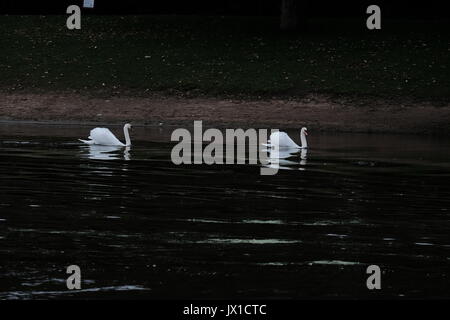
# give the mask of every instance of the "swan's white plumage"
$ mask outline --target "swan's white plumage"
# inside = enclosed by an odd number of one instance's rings
[[[90,131],[90,134],[89,139],[94,140],[94,144],[111,146],[123,146],[125,145],[116,138],[116,137],[109,129],[105,128],[95,128]]]
[[[86,140],[78,139],[82,142],[91,145],[117,146],[130,146],[131,142],[128,131],[132,126],[129,124],[125,124],[124,129],[124,133],[126,142],[125,144],[120,141],[116,137],[109,129],[105,128],[95,128],[90,131],[90,135],[88,138],[91,140]]]
[[[307,128],[303,127],[301,130],[300,134],[301,146],[299,146],[289,137],[287,133],[280,131],[275,132],[270,135],[268,142],[268,144],[262,144],[265,146],[273,148],[282,148],[301,149],[305,149],[308,147],[306,138],[307,132]]]
[[[283,132],[275,132],[270,135],[269,141],[268,141],[271,146],[276,146],[286,148],[302,148],[296,144],[288,135],[287,133]]]

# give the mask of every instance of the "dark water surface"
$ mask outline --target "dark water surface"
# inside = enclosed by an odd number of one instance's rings
[[[0,298],[250,298],[367,297],[450,297],[450,142],[448,138],[354,134],[324,135],[310,130],[309,141],[311,148],[306,155],[295,154],[281,163],[282,168],[276,176],[260,176],[260,165],[173,165],[170,158],[172,128],[139,128],[131,134],[135,142],[129,152],[111,148],[92,148],[78,144],[76,139],[86,137],[91,127],[0,124]],[[372,264],[379,265],[383,271],[381,291],[369,291],[366,286],[366,267]],[[66,289],[66,267],[73,264],[80,266],[82,274],[82,290],[75,292]],[[121,128],[112,127],[120,139]]]

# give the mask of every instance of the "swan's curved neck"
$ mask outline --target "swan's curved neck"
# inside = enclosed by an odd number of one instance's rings
[[[128,131],[129,131],[127,127],[125,126],[124,125],[124,129],[125,143],[126,146],[131,146],[131,141],[130,136]]]
[[[304,132],[305,131],[301,131],[300,138],[301,142],[301,146],[302,148],[306,148],[308,147],[307,142],[306,136]]]

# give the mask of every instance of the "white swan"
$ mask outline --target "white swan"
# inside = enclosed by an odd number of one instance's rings
[[[123,129],[125,138],[125,144],[118,140],[114,134],[110,130],[106,128],[95,128],[90,131],[90,135],[88,138],[91,140],[84,140],[80,139],[78,140],[89,145],[94,145],[117,146],[131,146],[131,140],[129,134],[129,129],[133,128],[129,123],[125,124]]]
[[[299,146],[289,137],[287,133],[278,131],[271,134],[268,141],[268,144],[265,144],[266,146],[280,148],[289,148],[304,149],[308,148],[306,137],[308,133],[307,132],[307,128],[303,127],[301,130],[300,134],[301,146]]]

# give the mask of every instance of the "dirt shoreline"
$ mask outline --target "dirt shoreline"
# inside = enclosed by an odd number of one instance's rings
[[[431,103],[405,102],[400,103],[380,99],[363,101],[347,100],[338,100],[323,96],[310,96],[303,99],[294,101],[278,99],[262,100],[250,100],[207,98],[147,97],[121,97],[99,98],[70,93],[51,93],[41,94],[19,93],[1,93],[0,98],[0,121],[29,121],[59,123],[116,123],[131,122],[137,125],[176,125],[183,126],[192,125],[194,120],[202,120],[208,126],[237,128],[244,127],[298,128],[305,125],[312,130],[339,132],[418,133],[426,133],[450,135],[450,103],[438,106]]]

